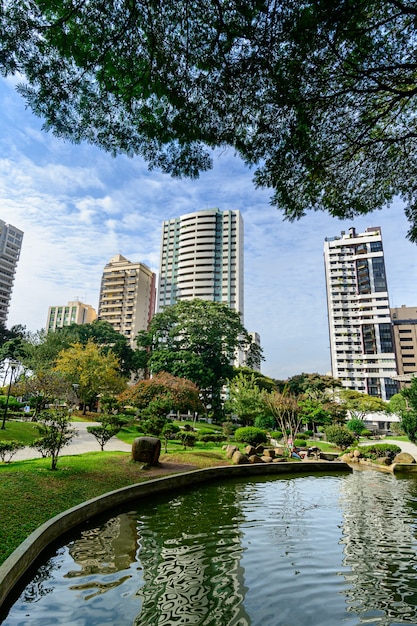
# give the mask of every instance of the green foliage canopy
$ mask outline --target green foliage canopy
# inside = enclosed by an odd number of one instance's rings
[[[248,165],[257,165],[255,184],[273,189],[272,203],[282,209],[289,220],[299,219],[308,210],[324,210],[337,217],[361,215],[390,204],[396,194],[404,199],[411,226],[409,238],[417,240],[416,81],[417,62],[415,57],[416,15],[414,0],[363,0],[359,2],[329,2],[325,0],[227,0],[166,1],[143,3],[90,1],[86,3],[10,0],[3,5],[0,17],[1,40],[0,67],[4,75],[20,73],[24,78],[18,89],[34,112],[45,120],[45,128],[75,142],[86,140],[114,153],[141,154],[153,166],[175,175],[196,176],[211,166],[211,149],[231,145]]]
[[[252,350],[259,357],[259,348],[254,344],[241,322],[240,315],[223,303],[195,299],[188,301],[181,301],[174,305],[166,308],[152,318],[148,331],[141,331],[138,336],[138,345],[148,356],[148,368],[153,374],[164,371],[179,377],[189,379],[199,387],[206,408],[210,405],[215,413],[219,413],[221,409],[220,391],[225,381],[233,376],[233,360],[238,349],[248,350],[248,361]]]

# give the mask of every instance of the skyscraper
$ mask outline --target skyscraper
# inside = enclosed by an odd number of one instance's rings
[[[23,232],[17,228],[0,220],[0,323],[5,324],[7,320],[14,280],[18,260],[19,260],[23,237]]]
[[[135,337],[140,330],[146,330],[155,310],[156,295],[155,291],[156,275],[143,263],[133,263],[118,253],[104,268],[101,284],[98,312],[98,318],[109,322],[113,328],[128,338],[132,347],[136,348]]]
[[[357,390],[387,400],[397,391],[397,384],[392,378],[396,373],[396,367],[381,230],[379,227],[369,228],[363,233],[357,233],[352,227],[347,234],[342,232],[341,237],[325,238],[324,251],[332,374],[342,382],[343,387]]]
[[[244,296],[243,291],[243,221],[239,211],[223,211],[216,208],[186,214],[164,222],[162,235],[158,292],[158,311],[181,300],[201,299],[226,303],[231,308],[239,312],[243,323]]]

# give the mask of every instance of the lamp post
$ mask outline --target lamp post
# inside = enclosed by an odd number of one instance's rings
[[[14,372],[18,365],[18,363],[13,361],[9,361],[9,366],[11,370],[11,374],[10,379],[8,390],[5,407],[3,417],[1,430],[5,430],[5,424],[6,420],[9,401]]]

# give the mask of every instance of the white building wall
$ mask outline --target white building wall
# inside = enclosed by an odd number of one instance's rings
[[[6,324],[9,310],[16,269],[20,254],[24,232],[0,219],[0,323]]]
[[[344,388],[351,388],[387,400],[396,390],[396,384],[391,377],[396,375],[396,366],[391,326],[391,320],[381,232],[379,227],[367,229],[365,233],[357,233],[353,228],[339,237],[327,238],[324,247],[324,254],[332,375],[340,380]]]
[[[181,300],[200,299],[226,303],[233,309],[239,311],[243,322],[244,304],[243,281],[243,221],[239,211],[221,211],[216,208],[183,215],[163,222],[158,290],[158,311]]]

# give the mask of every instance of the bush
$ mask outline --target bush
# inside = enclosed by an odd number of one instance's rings
[[[235,439],[237,442],[246,443],[255,446],[267,442],[267,436],[265,431],[261,429],[254,427],[240,427],[235,432]]]
[[[279,441],[282,439],[283,435],[282,431],[274,431],[270,433],[270,436],[271,438],[276,440]]]
[[[306,446],[306,440],[304,439],[299,439],[297,438],[294,442],[294,446],[297,447],[297,448]],[[297,436],[298,438],[298,435]]]
[[[401,452],[401,448],[394,444],[389,443],[383,444],[375,444],[367,446],[361,446],[360,450],[364,457],[369,458],[375,460],[380,457],[387,456],[394,456]]]
[[[225,435],[217,433],[212,432],[210,433],[199,434],[198,439],[202,442],[209,442],[220,443],[224,441],[225,441]]]
[[[306,435],[307,439],[309,439],[313,438],[315,433],[313,433],[315,432],[311,430],[308,430],[304,431],[304,433]]]
[[[18,441],[14,440],[9,441],[0,441],[0,459],[2,462],[9,463],[18,450],[23,449],[25,446]]]
[[[307,433],[303,432],[305,433],[297,433],[296,435],[296,439],[305,441],[309,438],[307,434]]]
[[[184,445],[184,450],[188,447],[194,447],[195,444],[197,439],[197,435],[186,431],[183,431],[178,433],[178,437]]]
[[[352,445],[356,440],[355,436],[344,426],[332,425],[325,428],[324,432],[326,437],[328,441],[334,444],[338,447],[343,450]]]

